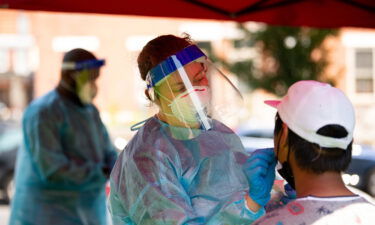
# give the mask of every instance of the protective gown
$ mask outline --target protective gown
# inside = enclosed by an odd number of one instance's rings
[[[195,130],[195,137],[187,140],[178,140],[178,133],[184,133],[184,128],[173,127],[159,120],[155,117],[151,117],[140,129],[120,155],[111,174],[110,210],[114,224],[126,225],[131,224],[144,225],[171,224],[230,224],[234,225],[249,224],[264,213],[263,209],[254,214],[246,208],[244,197],[249,189],[248,184],[241,168],[241,164],[247,159],[239,138],[228,128],[218,121],[214,121],[212,130],[202,132]]]
[[[79,106],[54,90],[32,103],[25,112],[23,120],[23,127],[24,145],[19,151],[16,172],[16,190],[12,205],[12,212],[9,225],[57,225],[106,224],[106,208],[104,187],[107,179],[104,172],[109,170],[113,167],[117,154],[111,143],[107,132],[100,118],[97,110],[93,105]]]

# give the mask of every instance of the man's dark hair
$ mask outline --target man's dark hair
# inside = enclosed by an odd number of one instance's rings
[[[78,48],[74,49],[73,49],[65,53],[63,58],[63,62],[77,62],[87,60],[96,59],[96,58],[93,53],[90,52],[84,49]]]
[[[288,135],[287,142],[290,150],[289,154],[294,153],[296,161],[298,166],[303,169],[313,173],[320,174],[324,172],[331,171],[340,172],[346,170],[351,160],[352,150],[352,141],[348,146],[346,150],[338,148],[325,148],[321,147],[317,144],[309,142],[302,138],[294,132],[288,127]],[[319,129],[316,133],[328,137],[341,138],[345,137],[349,134],[343,126],[332,124],[334,125],[327,125]],[[277,113],[276,115],[274,134],[275,138],[280,131],[281,131],[283,122]]]

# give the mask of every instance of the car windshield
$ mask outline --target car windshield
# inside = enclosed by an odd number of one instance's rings
[[[268,138],[273,139],[273,131],[270,129],[254,129],[252,130],[247,130],[239,131],[238,134],[240,136],[246,137],[259,138]]]

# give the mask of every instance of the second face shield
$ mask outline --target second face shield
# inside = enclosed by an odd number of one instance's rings
[[[169,57],[151,70],[147,76],[148,88],[149,93],[153,101],[157,103],[160,109],[160,113],[164,115],[164,121],[170,125],[178,127],[194,128],[204,130],[208,130],[212,129],[212,119],[226,120],[237,112],[238,114],[238,107],[242,106],[242,97],[240,93],[223,73],[222,73],[208,60],[206,55],[195,45],[192,45]]]

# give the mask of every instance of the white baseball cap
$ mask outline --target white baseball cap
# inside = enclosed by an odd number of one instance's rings
[[[281,119],[291,130],[304,139],[312,143],[318,144],[320,147],[346,149],[353,139],[353,134],[355,123],[355,114],[353,106],[350,101],[342,91],[326,83],[310,80],[305,80],[294,83],[288,90],[287,95],[280,100],[275,100],[265,101],[265,103],[277,109],[278,112]],[[347,137],[339,138],[330,137],[317,134],[318,130],[327,125],[339,125],[345,128],[348,133]]]

